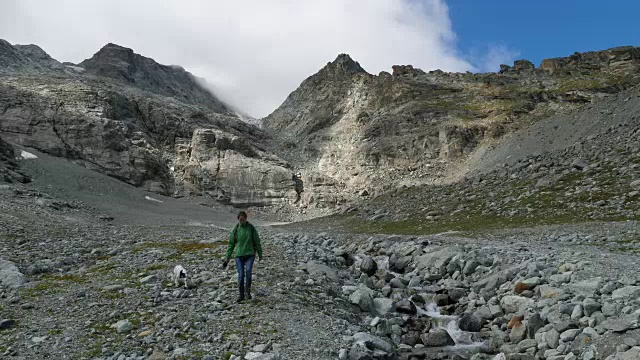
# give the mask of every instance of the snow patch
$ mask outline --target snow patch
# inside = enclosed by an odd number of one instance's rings
[[[149,196],[145,196],[145,199],[151,201],[157,202],[159,203],[163,203],[163,201],[153,198]]]
[[[35,155],[26,151],[22,150],[21,149],[21,153],[20,157],[25,160],[33,159],[37,159],[38,157]]]

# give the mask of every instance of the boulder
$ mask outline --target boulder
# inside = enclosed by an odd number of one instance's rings
[[[18,288],[23,286],[26,282],[25,276],[21,273],[16,265],[12,262],[6,260],[0,259],[0,284],[5,287],[12,289]]]
[[[461,330],[471,332],[479,332],[482,328],[483,323],[482,319],[473,314],[466,313],[461,316],[458,325]]]
[[[533,299],[528,298],[520,296],[509,295],[501,298],[500,304],[502,308],[505,313],[515,313],[528,307],[531,307],[535,303]]]
[[[387,298],[377,298],[373,299],[373,304],[372,311],[375,315],[383,317],[387,315],[389,313],[393,311],[393,302],[391,299]]]
[[[628,286],[617,289],[612,293],[612,299],[617,300],[623,300],[635,298],[639,298],[640,296],[640,286]]]
[[[454,341],[445,329],[437,329],[430,332],[421,334],[422,344],[427,347],[431,347],[450,346],[455,345]]]
[[[381,350],[387,353],[395,353],[395,346],[391,343],[379,337],[364,332],[360,332],[353,335],[354,343],[363,345],[367,348],[373,350]]]
[[[330,280],[335,281],[339,280],[336,270],[326,265],[318,263],[311,261],[304,264],[299,267],[308,272],[312,276],[317,277],[326,276]]]
[[[373,301],[374,291],[370,289],[363,284],[359,284],[358,288],[348,297],[351,303],[356,305],[363,311],[370,311],[373,307]]]
[[[367,256],[366,256],[362,258],[360,265],[360,271],[365,274],[369,276],[373,276],[376,272],[378,268],[377,264],[375,260]]]
[[[416,307],[411,301],[407,300],[404,300],[397,303],[396,303],[395,307],[397,312],[405,314],[413,315],[417,313],[417,309]]]

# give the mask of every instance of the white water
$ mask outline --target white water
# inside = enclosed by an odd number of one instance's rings
[[[455,348],[477,348],[483,346],[485,342],[474,342],[472,338],[472,333],[466,332],[461,330],[458,325],[459,316],[442,315],[439,307],[434,303],[425,304],[425,309],[423,309],[419,306],[416,306],[418,316],[425,316],[429,317],[433,320],[432,323],[433,329],[445,329],[447,332],[455,342]]]

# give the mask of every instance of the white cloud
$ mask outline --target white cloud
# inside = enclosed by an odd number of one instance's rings
[[[411,64],[424,70],[467,71],[475,68],[457,54],[447,7],[443,0],[247,0],[221,1],[193,0],[189,1],[125,0],[65,0],[61,1],[39,0],[4,0],[0,17],[0,37],[14,43],[36,43],[58,60],[77,62],[89,57],[105,44],[111,42],[132,48],[139,53],[166,64],[178,64],[213,84],[220,97],[253,116],[264,116],[274,110],[303,79],[315,72],[342,52],[348,53],[369,72],[389,71],[393,64]],[[487,58],[487,64],[493,63],[493,55]]]
[[[520,52],[516,50],[508,48],[507,46],[500,44],[488,44],[486,47],[478,51],[472,52],[471,57],[473,59],[474,64],[478,71],[487,72],[496,72],[500,70],[500,64],[512,65],[519,55],[520,57]]]

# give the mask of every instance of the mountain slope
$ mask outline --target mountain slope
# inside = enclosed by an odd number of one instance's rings
[[[248,204],[267,205],[286,201],[291,174],[287,163],[266,151],[266,137],[263,131],[242,121],[199,84],[192,75],[182,69],[161,65],[130,50],[111,44],[104,47],[93,57],[78,66],[63,66],[64,70],[44,65],[54,62],[40,48],[13,46],[3,41],[0,57],[4,62],[14,64],[0,72],[0,135],[19,146],[31,147],[51,155],[72,159],[89,168],[151,191],[177,196],[201,196],[240,206]]]
[[[193,75],[178,66],[168,66],[159,64],[154,60],[135,53],[131,49],[110,43],[103,47],[89,59],[85,60],[77,65],[85,69],[86,73],[98,76],[102,78],[110,78],[153,93],[170,97],[185,103],[203,106],[214,112],[224,114],[234,114],[228,108],[209,91],[201,86]]]
[[[570,112],[592,101],[620,91],[640,83],[640,49],[632,47],[621,47],[598,52],[573,55],[567,58],[546,59],[539,68],[525,60],[516,61],[512,67],[504,65],[499,73],[476,74],[446,73],[439,71],[424,72],[411,66],[394,66],[392,74],[383,72],[376,76],[360,71],[340,71],[340,64],[356,62],[343,55],[303,82],[284,103],[263,121],[265,128],[278,140],[274,150],[298,168],[319,189],[316,194],[306,194],[316,198],[339,191],[348,199],[361,190],[375,193],[389,190],[400,184],[452,181],[465,171],[458,165],[481,144],[557,113]],[[333,184],[323,191],[322,184]]]

